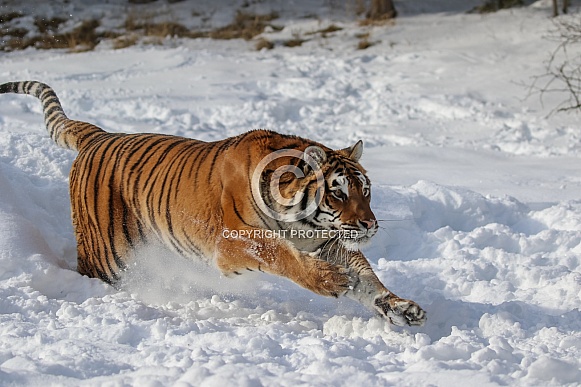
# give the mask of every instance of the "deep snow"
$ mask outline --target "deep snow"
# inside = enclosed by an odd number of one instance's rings
[[[224,280],[216,271],[152,247],[142,252],[143,265],[135,269],[122,292],[77,274],[68,195],[68,172],[75,154],[53,145],[44,131],[39,101],[28,96],[0,95],[0,385],[8,385],[300,385],[466,385],[579,385],[581,349],[581,134],[576,115],[547,115],[564,96],[551,95],[542,106],[536,98],[525,99],[525,84],[544,71],[542,62],[555,45],[543,38],[551,28],[549,1],[485,16],[461,13],[477,2],[396,2],[401,14],[393,26],[371,28],[371,39],[379,43],[364,51],[354,50],[361,29],[336,10],[315,21],[284,12],[286,30],[264,34],[271,39],[314,30],[335,22],[346,28],[327,38],[317,37],[298,48],[255,52],[251,41],[184,40],[112,50],[105,45],[87,53],[30,50],[0,54],[0,81],[36,79],[54,86],[70,118],[90,121],[110,131],[171,133],[210,141],[261,127],[308,137],[338,148],[362,139],[366,146],[362,162],[373,181],[373,208],[383,227],[366,252],[380,279],[398,295],[415,300],[428,311],[428,323],[422,328],[394,328],[352,301],[321,298],[285,280],[266,275]],[[87,8],[72,2],[61,4],[72,12],[115,12],[115,2]],[[215,20],[227,20],[228,12],[214,12]],[[324,11],[327,1],[312,7]]]

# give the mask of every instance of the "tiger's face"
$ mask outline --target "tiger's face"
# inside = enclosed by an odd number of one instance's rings
[[[271,195],[269,201],[281,217],[278,221],[278,226],[284,229],[326,230],[329,237],[339,240],[344,247],[350,250],[355,250],[370,240],[376,233],[378,229],[377,221],[370,207],[371,191],[371,183],[364,170],[358,162],[362,153],[362,145],[361,141],[351,147],[340,150],[325,150],[318,146],[309,146],[304,151],[304,160],[292,166],[293,171],[283,169],[278,176],[274,171],[269,178],[272,194],[272,181],[276,179],[278,192],[282,201],[286,200],[288,205],[281,205],[281,200],[275,200]]]
[[[353,147],[330,153],[326,157],[325,191],[322,201],[313,215],[311,222],[318,227],[330,230],[337,230],[339,239],[346,248],[353,250],[366,243],[377,233],[378,226],[375,216],[370,207],[371,193],[371,183],[364,170],[358,162],[362,152],[362,143],[358,142]]]

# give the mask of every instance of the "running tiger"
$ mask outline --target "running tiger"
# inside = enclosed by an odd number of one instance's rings
[[[358,161],[362,154],[362,141],[346,149],[334,150],[310,140],[263,130],[252,131],[216,142],[206,142],[169,135],[109,133],[91,124],[68,119],[53,89],[39,81],[8,82],[0,86],[0,93],[30,94],[42,102],[45,124],[50,136],[58,145],[78,152],[70,173],[70,192],[73,226],[76,233],[79,273],[115,284],[129,264],[139,259],[134,252],[139,246],[156,241],[190,259],[205,259],[214,263],[227,276],[257,270],[288,278],[303,287],[323,296],[346,296],[358,301],[396,325],[423,325],[427,315],[415,302],[400,298],[388,290],[378,279],[358,247],[375,235],[378,225],[370,206],[370,182]]]

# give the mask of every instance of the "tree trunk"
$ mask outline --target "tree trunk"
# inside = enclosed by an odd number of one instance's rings
[[[552,1],[553,9],[553,17],[559,16],[558,15],[558,0],[554,0]]]
[[[567,14],[568,10],[568,6],[569,0],[563,0],[563,6],[562,10],[563,14]]]
[[[397,13],[394,5],[392,0],[371,0],[370,8],[368,14],[368,18],[376,20],[383,19],[388,19],[396,17]]]

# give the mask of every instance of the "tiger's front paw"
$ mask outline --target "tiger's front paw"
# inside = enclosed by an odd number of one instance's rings
[[[318,259],[312,261],[308,272],[310,281],[307,287],[311,290],[321,295],[336,297],[342,295],[352,288],[355,280],[350,269],[334,265]]]
[[[374,303],[380,314],[387,318],[392,324],[399,326],[403,326],[407,325],[412,326],[423,326],[426,320],[426,313],[418,304],[413,301],[400,298],[392,294],[379,295],[375,300]]]

